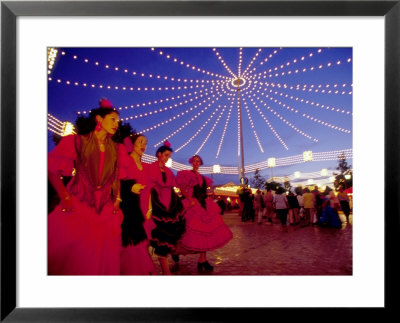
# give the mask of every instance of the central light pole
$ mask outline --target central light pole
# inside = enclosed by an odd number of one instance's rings
[[[237,87],[238,97],[238,106],[239,136],[240,149],[239,154],[239,178],[241,179],[245,177],[244,158],[243,137],[242,120],[241,107],[240,90],[240,86],[241,80],[242,79],[238,78],[234,81],[234,83]]]

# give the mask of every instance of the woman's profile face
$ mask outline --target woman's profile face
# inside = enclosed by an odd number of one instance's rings
[[[141,135],[136,140],[133,145],[133,151],[140,156],[142,156],[146,150],[147,146],[147,139],[146,137]]]
[[[157,154],[159,162],[160,162],[165,165],[168,161],[172,154],[172,152],[168,150],[165,151],[161,153],[160,152]]]
[[[110,135],[114,135],[118,128],[120,119],[118,113],[114,112],[112,112],[103,117],[98,116],[98,118],[97,120],[101,122],[101,125],[103,129],[104,130]]]

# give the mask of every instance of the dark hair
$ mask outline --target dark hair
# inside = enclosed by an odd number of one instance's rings
[[[161,154],[166,151],[174,152],[173,151],[173,150],[169,145],[169,143],[164,142],[164,145],[159,147],[156,152],[155,155],[157,157],[158,157],[158,153],[162,153]]]
[[[134,132],[130,137],[132,144],[134,144],[138,138],[142,136],[143,137],[147,138],[144,134],[140,133],[139,133]]]
[[[119,112],[116,109],[107,107],[100,107],[91,110],[89,116],[87,117],[83,116],[79,116],[76,121],[75,123],[77,131],[78,134],[83,135],[89,134],[90,132],[94,131],[95,128],[97,123],[96,118],[97,114],[103,118],[108,115],[112,113],[117,113],[119,116]]]
[[[282,194],[286,192],[286,191],[283,187],[279,187],[276,191],[277,194]]]
[[[141,133],[137,133],[136,130],[133,129],[129,123],[124,123],[119,126],[117,132],[113,135],[112,139],[116,142],[123,144],[124,144],[127,149],[128,154],[129,153],[133,150],[133,146],[136,140],[141,136],[146,137],[145,135]],[[127,142],[126,142],[125,138],[129,138],[128,144]],[[132,145],[129,144],[129,140],[130,142]]]
[[[203,165],[204,164],[202,158],[198,155],[193,155],[189,160],[189,162],[191,165],[195,157],[199,158],[201,165]]]
[[[115,142],[122,143],[125,138],[131,135],[134,131],[129,123],[120,123],[120,124],[116,132],[113,136],[112,138]]]

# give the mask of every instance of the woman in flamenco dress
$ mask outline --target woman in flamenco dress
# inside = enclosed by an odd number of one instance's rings
[[[183,170],[178,172],[176,180],[178,186],[184,198],[182,202],[185,208],[186,231],[179,244],[179,254],[199,253],[198,264],[198,271],[212,271],[213,267],[207,260],[206,253],[224,246],[234,237],[229,227],[224,222],[220,213],[220,208],[217,203],[207,197],[207,187],[212,186],[212,180],[200,174],[199,169],[203,162],[200,156],[195,155],[189,159],[189,163],[192,164],[192,170]],[[175,254],[173,260],[178,260]]]
[[[150,190],[147,184],[149,176],[148,164],[142,162],[142,158],[147,146],[147,139],[143,134],[132,133],[123,140],[126,151],[125,156],[121,158],[120,168],[121,188],[121,202],[120,207],[124,215],[122,226],[122,232],[121,267],[120,271],[121,275],[155,275],[156,271],[148,249],[151,236],[151,231],[155,226],[151,218],[151,209]]]
[[[48,174],[49,180],[60,198],[60,202],[48,216],[48,275],[120,275],[120,248],[122,213],[119,208],[120,198],[119,193],[118,160],[120,145],[111,139],[119,127],[119,115],[108,100],[102,98],[99,108],[91,110],[89,118],[81,117],[77,119],[78,134],[64,137],[48,157]],[[70,175],[75,168],[75,174],[66,186],[62,183],[61,176]]]
[[[156,152],[157,161],[149,165],[149,180],[148,184],[150,188],[152,209],[152,218],[156,226],[151,233],[150,245],[154,248],[154,253],[157,255],[164,275],[171,275],[168,260],[168,256],[175,252],[177,243],[184,232],[185,228],[184,211],[182,203],[179,197],[174,191],[175,183],[175,177],[171,170],[165,165],[169,159],[172,153],[172,149],[169,142],[164,142],[164,145],[158,148]]]

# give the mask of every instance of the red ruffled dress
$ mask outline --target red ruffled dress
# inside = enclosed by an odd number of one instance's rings
[[[176,182],[181,191],[186,191],[188,195],[193,197],[195,204],[191,206],[191,201],[185,198],[182,202],[185,208],[186,231],[181,240],[179,253],[192,252],[205,252],[217,249],[226,245],[233,237],[232,232],[224,222],[220,212],[220,207],[213,200],[208,198],[206,193],[207,187],[212,185],[212,180],[195,172],[187,170],[177,172]]]
[[[48,172],[62,176],[71,176],[73,168],[77,169],[75,174],[67,185],[67,190],[70,194],[74,207],[72,212],[63,212],[60,203],[48,216],[48,275],[120,275],[120,248],[122,212],[113,213],[113,200],[116,195],[118,180],[118,152],[119,146],[108,137],[105,143],[106,151],[102,153],[99,149],[93,133],[86,136],[71,135],[64,137],[48,157]]]
[[[151,237],[151,231],[156,227],[152,219],[144,219],[149,209],[150,189],[148,184],[149,178],[149,164],[142,163],[143,167],[141,171],[132,157],[128,155],[125,150],[125,155],[121,157],[120,169],[121,187],[121,194],[122,200],[120,207],[124,214],[124,220],[122,226],[121,262],[120,275],[154,275],[156,272],[152,259],[149,253],[149,241]],[[134,183],[146,185],[145,189],[138,195],[131,192],[131,188]]]

